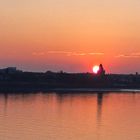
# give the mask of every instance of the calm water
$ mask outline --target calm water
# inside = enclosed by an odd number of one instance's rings
[[[94,94],[87,93],[83,94],[64,94],[62,95],[54,93],[48,94],[43,94],[40,93],[36,94],[31,94],[27,95],[23,94],[18,95],[16,94],[0,95],[0,140],[140,140],[140,93],[124,93]]]

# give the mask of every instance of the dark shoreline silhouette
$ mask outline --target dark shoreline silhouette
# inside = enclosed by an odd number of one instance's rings
[[[52,91],[50,92],[56,91],[65,92],[87,92],[85,91],[92,92],[101,91],[105,92],[109,92],[113,91],[117,92],[138,91],[140,90],[140,75],[136,73],[137,74],[131,74],[127,75],[121,74],[104,74],[106,73],[101,74],[85,73],[72,73],[56,72],[47,71],[46,73],[25,72],[19,71],[7,71],[7,70],[4,72],[0,72],[0,92],[47,92]]]

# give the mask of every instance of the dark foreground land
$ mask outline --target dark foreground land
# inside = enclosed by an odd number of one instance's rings
[[[61,72],[57,73],[51,72],[42,73],[22,72],[17,72],[15,73],[1,73],[0,76],[0,92],[37,92],[42,91],[40,92],[53,91],[75,91],[96,91],[100,90],[111,91],[116,91],[119,89],[136,89],[140,90],[140,75],[136,74],[137,75],[119,75],[115,74],[99,75],[95,75],[91,73],[76,73],[78,74],[72,73],[65,73]]]

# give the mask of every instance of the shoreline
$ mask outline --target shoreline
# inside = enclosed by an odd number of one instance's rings
[[[5,89],[0,89],[0,94],[5,93],[28,93],[26,94],[31,93],[51,93],[55,92],[56,93],[61,93],[59,94],[64,93],[88,93],[86,92],[93,93],[102,93],[100,94],[105,93],[115,92],[119,93],[123,92],[124,93],[140,93],[140,89],[126,88],[39,88],[41,89],[37,88],[23,88],[25,89],[21,88],[10,88]]]

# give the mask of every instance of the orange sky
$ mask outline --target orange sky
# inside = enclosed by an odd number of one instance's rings
[[[57,71],[62,70],[70,72],[92,72],[92,66],[102,62],[108,73],[133,73],[140,70],[139,62],[140,56],[140,8],[140,2],[137,0],[119,0],[115,1],[109,0],[104,0],[100,1],[96,0],[73,0],[69,1],[63,0],[26,0],[22,1],[16,0],[0,0],[0,67],[13,66],[17,66],[19,69],[37,71],[44,71],[48,70]]]

